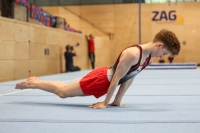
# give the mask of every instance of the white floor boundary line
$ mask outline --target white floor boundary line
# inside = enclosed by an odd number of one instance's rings
[[[6,94],[0,94],[0,98],[1,96],[12,95],[12,94],[20,93],[20,92],[25,92],[25,91],[28,91],[33,89],[26,89],[26,90],[21,90],[16,92],[6,93]],[[78,79],[72,79],[73,80],[61,81],[61,82],[70,82],[70,81],[73,81]],[[79,78],[78,78],[79,79]]]
[[[1,94],[0,96],[4,96],[14,94],[27,91],[31,90],[33,89],[25,89],[27,90],[22,90],[15,92],[8,93],[4,94]]]
[[[37,123],[35,122],[46,123],[76,123],[81,124],[81,123],[85,124],[88,123],[95,124],[93,123],[97,124],[95,123],[102,124],[153,124],[151,123],[156,124],[161,124],[159,123],[168,124],[178,124],[176,123],[181,124],[186,123],[186,124],[190,123],[188,124],[200,123],[200,121],[198,120],[70,120],[54,119],[0,119],[0,122],[24,122],[22,123],[27,122],[32,122]]]

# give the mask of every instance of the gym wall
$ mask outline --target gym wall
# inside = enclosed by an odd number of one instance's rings
[[[91,68],[88,56],[88,46],[87,41],[85,35],[70,32],[59,29],[51,28],[34,24],[29,23],[11,19],[0,17],[0,71],[0,81],[5,81],[26,78],[30,76],[38,76],[54,74],[66,71],[64,67],[65,63],[64,57],[65,45],[69,44],[72,45],[76,44],[77,42],[81,45],[75,48],[78,56],[74,58],[74,64],[81,67],[82,70],[91,69]],[[101,52],[96,52],[96,67],[107,66],[111,66],[110,59],[110,48],[113,42],[96,37],[95,42],[97,46],[96,49],[101,49]]]
[[[88,34],[92,33],[96,36],[103,37],[101,38],[109,39],[109,33],[114,34],[114,43],[111,49],[112,52],[111,57],[112,57],[111,62],[114,62],[121,50],[130,45],[139,43],[139,33],[138,11],[139,7],[138,4],[110,4],[106,5],[96,5],[82,6],[50,7],[44,7],[44,9],[52,14],[58,15],[66,19],[70,26],[81,30],[84,34]],[[181,51],[179,55],[175,57],[174,62],[196,62],[200,65],[200,56],[198,53],[200,50],[199,44],[200,40],[200,24],[199,26],[200,18],[199,20],[200,12],[200,2],[182,2],[177,4],[173,3],[169,5],[168,3],[156,4],[142,4],[141,9],[141,39],[142,43],[146,43],[152,40],[155,34],[159,31],[164,28],[171,30],[176,33],[181,43]],[[168,62],[167,57],[164,57],[165,61]],[[155,59],[154,62],[158,62],[159,59]]]

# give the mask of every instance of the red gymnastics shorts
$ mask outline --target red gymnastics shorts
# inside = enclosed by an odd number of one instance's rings
[[[107,93],[110,83],[108,80],[107,73],[108,68],[106,67],[101,67],[103,68],[99,68],[92,71],[85,76],[80,80],[80,85],[82,90],[85,95],[93,95],[97,98],[101,97],[102,96]]]

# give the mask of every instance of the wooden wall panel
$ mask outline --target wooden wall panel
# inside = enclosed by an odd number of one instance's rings
[[[189,54],[188,55],[192,53],[194,56],[185,56],[184,61],[187,62],[200,62],[199,50],[193,49],[195,50],[185,50],[185,53]]]
[[[55,59],[53,60],[58,59],[59,59],[59,47],[61,46],[57,45],[46,45],[46,47],[49,51],[49,56],[48,54],[47,59]]]
[[[196,23],[199,22],[200,22],[200,18],[198,17],[200,14],[196,13],[198,14],[195,13],[196,16],[189,16],[185,18],[184,19],[184,24],[187,25],[198,25],[199,27],[200,24]]]
[[[15,41],[22,42],[28,42],[29,40],[29,25],[25,22],[18,22],[16,21],[14,25]]]
[[[39,76],[48,75],[60,73],[60,67],[59,69],[60,63],[59,65],[59,60],[55,60],[51,59],[53,60],[30,60],[30,76]]]
[[[14,59],[29,59],[29,52],[30,54],[29,47],[29,43],[17,42],[15,42],[14,51]]]
[[[58,38],[57,39],[57,43],[62,46],[63,45],[67,45],[65,44],[69,41],[68,40],[67,34],[71,32],[60,30],[56,33]]]
[[[88,23],[88,22],[84,20],[80,20],[80,24],[81,22],[80,27],[81,29],[90,28],[92,30],[93,30],[93,26],[92,23]],[[85,34],[85,29],[84,32]],[[91,34],[91,33],[90,32],[90,34]]]
[[[113,12],[105,12],[103,15],[103,12],[94,12],[94,10],[89,13],[88,12],[86,13],[82,11],[81,13],[82,17],[83,15],[85,19],[86,18],[88,20],[92,21],[93,22],[95,20],[113,20],[114,19],[114,15]]]
[[[47,30],[46,35],[46,43],[48,44],[52,44],[57,45],[58,44],[57,39],[58,41],[58,37],[57,30],[53,28],[46,28],[46,32]]]
[[[34,75],[40,76],[47,75],[48,72],[47,67],[48,67],[47,64],[47,60],[32,60],[30,65],[32,66],[30,66],[31,70],[31,75],[33,75],[36,76]]]
[[[63,12],[62,11],[60,7],[59,9],[59,13],[65,13],[66,13],[66,10],[70,11],[68,12],[72,14],[68,14],[73,18],[75,19],[73,20],[77,20],[77,15],[80,15],[80,6],[64,6],[63,9],[64,9]],[[66,8],[68,9],[65,9]],[[65,10],[65,11],[64,12],[64,10]]]
[[[43,44],[35,44],[35,59],[38,60],[42,60],[47,59],[48,55],[45,55],[45,49],[48,48],[47,45]]]
[[[114,33],[114,5],[103,5],[101,6],[81,6],[80,10],[80,14],[82,18],[84,18],[85,19],[80,19],[81,21],[80,27],[84,34],[88,34],[86,35],[93,34],[94,36],[98,36],[101,37],[105,39],[109,39],[109,35],[110,33]]]
[[[45,6],[47,7],[42,7],[45,11],[56,16],[59,16],[59,7],[57,6],[49,6],[51,7]]]
[[[95,41],[95,47],[96,51],[95,53],[96,57],[96,61],[95,64],[96,68],[103,67],[101,66],[106,66],[108,67],[112,65],[111,60],[110,48],[113,47],[111,43],[109,42],[111,41],[100,39],[102,38],[97,38],[96,36]]]
[[[13,60],[14,58],[14,41],[0,41],[0,60]]]
[[[141,40],[142,42],[140,43],[147,43],[151,41],[152,41],[152,37],[150,35],[152,34],[151,29],[151,21],[150,23],[152,13],[151,12],[151,6],[150,6],[147,4],[142,4],[142,6],[141,11],[142,9],[141,17],[142,15],[141,22]],[[137,34],[139,33],[134,33]]]
[[[182,3],[183,8],[187,10],[183,10],[184,17],[189,18],[187,17],[196,18],[194,17],[200,18],[198,17],[200,14],[199,9],[200,3],[198,2],[189,2],[185,3]]]
[[[184,62],[196,62],[200,63],[200,60],[198,52],[200,51],[199,43],[200,39],[199,37],[200,33],[199,35],[200,29],[200,27],[197,23],[196,25],[192,24],[193,25],[185,25],[184,28],[184,41],[187,43],[181,48],[183,48],[184,56]]]
[[[96,5],[91,5],[81,6],[81,12],[87,13],[91,13],[92,11],[104,13],[108,12],[112,12],[114,7],[114,5],[110,4],[112,5],[100,5],[102,6]]]
[[[35,26],[31,24],[29,24],[29,43],[35,43],[36,42],[35,39]]]
[[[74,33],[67,31],[49,28],[44,27],[32,24],[23,24],[23,22],[13,21],[11,20],[14,26],[15,34],[12,41],[2,41],[0,44],[1,49],[4,49],[0,58],[6,60],[10,59],[13,63],[12,67],[13,71],[12,79],[19,79],[26,78],[30,76],[39,76],[51,74],[54,74],[65,71],[65,62],[64,57],[65,47],[67,44],[74,45],[79,42],[80,46],[76,47],[75,48],[78,56],[74,58],[74,65],[80,66],[82,70],[91,69],[91,68],[88,56],[88,46],[87,41],[85,35],[81,34]],[[97,54],[96,58],[98,61],[96,65],[97,67],[104,66],[110,66],[110,55],[109,51],[111,42],[97,37],[95,40],[95,44],[97,49],[106,47],[106,49],[102,51],[97,50]],[[49,49],[49,55],[45,55],[45,49]],[[5,66],[4,68],[0,67],[7,72]],[[5,77],[2,79],[6,80]],[[6,78],[9,80],[10,78]]]
[[[14,41],[14,22],[13,24],[14,21],[9,20],[11,19],[5,19],[7,18],[0,17],[0,40],[7,40]]]
[[[30,59],[29,62],[30,76],[38,76],[37,73],[37,67],[36,60]]]
[[[34,29],[34,33],[33,34],[35,35],[33,35],[35,39],[31,42],[34,42],[40,44],[46,44],[47,35],[46,31],[47,32],[44,27],[40,26],[35,26]]]
[[[47,60],[47,73],[48,75],[53,74],[55,74],[60,73],[59,66],[59,60],[58,59],[56,60]]]
[[[115,55],[115,61],[121,51],[125,48],[129,46],[134,44],[138,44],[138,6],[134,4],[130,4],[124,5],[118,4],[114,6],[114,21],[115,25],[114,40],[114,45],[116,50]]]
[[[29,71],[30,70],[29,67],[30,63],[29,65],[29,60],[15,60],[14,63],[14,78],[15,80],[18,79],[28,78],[30,76]]]
[[[0,76],[0,82],[3,81],[14,80],[14,61],[12,60],[0,60],[0,71],[1,69]]]
[[[78,30],[80,29],[80,6],[75,6],[71,7],[60,7],[59,10],[59,16],[66,19],[66,21],[69,26]]]
[[[32,60],[36,59],[36,47],[35,49],[36,45],[35,43],[29,43],[29,59]]]

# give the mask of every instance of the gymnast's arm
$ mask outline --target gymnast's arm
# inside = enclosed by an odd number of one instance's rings
[[[108,90],[105,100],[102,102],[97,103],[92,105],[93,106],[89,106],[89,107],[94,108],[106,108],[106,107],[108,104],[115,90],[118,85],[120,79],[125,76],[127,72],[128,72],[132,65],[137,63],[139,58],[139,51],[135,52],[134,53],[133,49],[128,49],[124,50],[120,58],[120,60],[118,64],[116,69],[115,74],[114,74],[109,87]]]
[[[125,106],[125,104],[122,104],[121,101],[125,93],[130,86],[133,82],[134,81],[134,77],[130,79],[122,84],[121,84],[116,96],[115,97],[114,101],[110,104],[108,105],[113,106]]]
[[[133,82],[135,77],[134,77],[130,79],[124,83],[120,85],[120,87],[116,96],[113,102],[108,105],[112,106],[125,106],[125,104],[122,104],[121,101],[125,93],[130,86]],[[153,60],[155,58],[151,58],[150,63],[149,61],[149,65]]]

